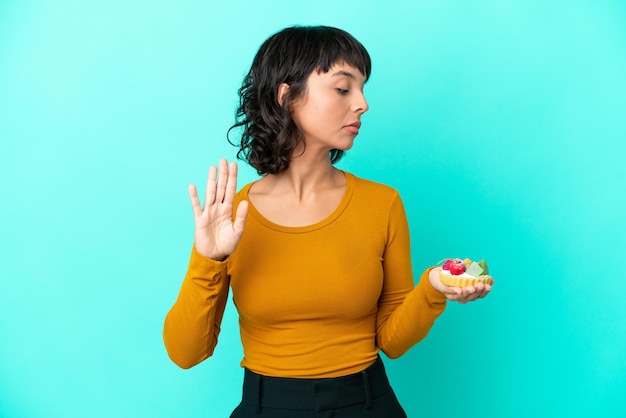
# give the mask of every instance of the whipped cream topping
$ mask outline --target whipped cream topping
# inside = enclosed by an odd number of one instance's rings
[[[453,277],[466,278],[476,278],[480,276],[474,276],[465,272],[460,275],[454,275],[448,270],[442,269],[442,272]]]

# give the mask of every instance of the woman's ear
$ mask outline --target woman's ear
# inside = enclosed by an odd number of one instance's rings
[[[277,97],[279,105],[282,106],[284,101],[285,96],[287,93],[290,87],[289,85],[285,83],[281,83],[278,88]]]

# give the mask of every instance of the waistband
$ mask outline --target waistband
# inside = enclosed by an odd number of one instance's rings
[[[245,368],[243,391],[243,401],[255,405],[258,413],[263,408],[271,408],[310,411],[321,411],[345,407],[364,403],[367,409],[372,407],[372,400],[384,394],[391,389],[382,360],[379,356],[373,364],[363,371],[350,375],[333,378],[307,379],[271,377],[260,375]]]

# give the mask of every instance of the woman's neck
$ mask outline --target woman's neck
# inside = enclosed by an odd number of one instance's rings
[[[292,158],[289,165],[288,169],[278,174],[269,174],[259,181],[256,190],[268,193],[286,194],[290,195],[298,201],[306,200],[307,197],[319,191],[345,186],[345,177],[342,172],[333,166],[327,153],[315,155],[309,152],[305,152]]]
[[[276,175],[269,175],[268,181],[276,192],[292,194],[298,201],[305,200],[306,196],[321,190],[334,188],[342,185],[345,181],[343,174],[329,163],[325,165],[315,165],[299,164],[292,161],[288,169]]]

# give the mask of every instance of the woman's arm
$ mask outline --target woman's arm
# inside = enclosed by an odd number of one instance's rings
[[[226,270],[226,263],[212,260],[200,255],[194,246],[192,252],[188,270],[176,301],[166,316],[163,332],[164,342],[169,356],[179,367],[187,369],[199,363],[212,355],[217,342],[221,323],[229,291],[229,282]]]
[[[384,286],[379,302],[379,312],[377,320],[377,342],[380,349],[391,358],[398,358],[427,335],[438,316],[444,311],[447,300],[451,300],[466,303],[486,296],[491,289],[490,285],[479,284],[462,288],[445,286],[439,279],[438,267],[427,268],[422,274],[418,284],[414,288],[411,264],[410,239],[408,225],[401,198],[398,195],[390,207],[388,241],[383,260],[384,276]]]
[[[379,301],[377,323],[377,345],[389,358],[398,358],[427,335],[435,320],[444,311],[446,304],[446,297],[434,288],[429,279],[429,269],[425,270],[420,278],[419,283],[415,287],[412,266],[409,229],[404,207],[400,197],[396,194],[389,208],[387,224],[387,242],[383,256],[384,283]]]
[[[164,341],[170,358],[182,368],[192,367],[212,355],[217,342],[229,288],[226,263],[222,261],[234,251],[242,235],[248,210],[247,201],[240,202],[233,220],[233,211],[237,180],[237,164],[233,162],[229,164],[224,158],[219,161],[219,177],[217,167],[210,167],[208,176],[204,206],[201,206],[195,185],[189,185],[189,194],[195,222],[194,245],[187,273],[182,285],[178,298],[166,317],[163,333]]]

